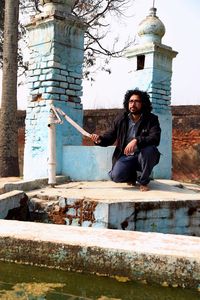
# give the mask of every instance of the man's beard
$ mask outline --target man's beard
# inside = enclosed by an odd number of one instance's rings
[[[136,110],[135,112],[131,112],[130,110],[130,114],[135,115],[141,115],[142,113],[142,111],[140,110]]]

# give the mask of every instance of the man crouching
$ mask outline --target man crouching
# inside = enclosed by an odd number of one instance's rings
[[[125,95],[123,105],[124,103],[124,112],[118,115],[114,121],[112,128],[102,135],[92,134],[91,137],[95,144],[106,147],[112,145],[116,142],[116,147],[113,154],[112,165],[112,169],[109,173],[111,179],[115,182],[126,182],[135,186],[137,180],[140,185],[140,191],[148,191],[149,189],[148,185],[150,181],[150,175],[155,165],[158,164],[160,157],[160,153],[157,148],[160,142],[161,129],[158,118],[155,114],[151,113],[152,107],[148,93],[137,89],[134,90],[128,90]],[[140,172],[140,176],[137,176],[137,171]]]

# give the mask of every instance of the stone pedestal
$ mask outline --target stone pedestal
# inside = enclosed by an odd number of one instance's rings
[[[44,5],[44,9],[40,14],[35,16],[27,27],[29,34],[29,45],[31,53],[29,68],[29,77],[30,97],[27,109],[26,122],[26,137],[24,159],[24,179],[30,179],[47,177],[48,147],[48,119],[50,112],[50,104],[52,103],[59,107],[73,119],[82,126],[83,112],[80,98],[82,94],[82,67],[84,51],[84,23],[71,15],[71,10],[75,1],[70,0],[50,1],[39,1]],[[56,125],[57,174],[62,174],[62,151],[64,145],[80,145],[82,141],[81,135],[69,124],[65,121],[63,125]]]
[[[156,9],[152,8],[149,15],[145,20],[140,23],[138,33],[140,40],[138,45],[127,51],[126,56],[130,62],[132,74],[132,84],[127,88],[132,89],[137,88],[149,92],[153,108],[153,113],[157,114],[159,118],[162,131],[159,149],[162,154],[159,165],[154,168],[154,177],[170,179],[172,170],[172,128],[171,99],[171,88],[172,66],[172,60],[177,54],[177,52],[172,50],[172,48],[162,44],[161,41],[165,31],[164,25],[156,15]]]

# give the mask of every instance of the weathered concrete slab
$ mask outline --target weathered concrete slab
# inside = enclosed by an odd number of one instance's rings
[[[13,190],[19,190],[28,191],[42,188],[48,185],[48,178],[42,178],[34,180],[20,180],[20,178],[16,177],[11,177],[7,178],[0,178],[0,194],[1,194],[12,191]],[[61,184],[67,181],[68,178],[65,176],[56,176],[56,178],[57,184]]]
[[[54,189],[46,184],[48,179],[32,181],[23,181],[4,183],[4,189],[11,190],[14,188],[23,188],[24,191],[28,190],[27,194],[30,198],[29,207],[31,213],[30,217],[26,214],[27,219],[21,218],[20,220],[36,220],[50,223],[97,228],[121,229],[147,232],[150,231],[164,233],[189,235],[194,236],[200,236],[200,187],[196,185],[184,185],[178,182],[167,180],[155,180],[150,183],[151,190],[144,193],[140,192],[138,186],[134,187],[121,183],[116,183],[109,181],[75,182],[67,182],[60,184],[67,179],[62,176],[57,176],[58,184]],[[19,220],[15,215],[13,219]],[[7,203],[10,199],[8,194]],[[36,189],[38,186],[43,188]]]
[[[114,146],[108,147],[104,147],[78,146],[68,145],[63,147],[62,171],[63,175],[69,176],[73,180],[77,180],[79,181],[86,180],[94,181],[99,180],[109,180],[108,172],[112,166],[112,158],[113,152],[115,148]]]
[[[4,187],[6,183],[10,183],[15,182],[20,180],[20,177],[1,177],[0,180],[0,195],[4,193],[5,193],[5,191]]]
[[[41,189],[30,192],[29,195],[33,195],[40,194],[44,196],[46,195],[50,195],[53,197],[61,196],[65,197],[78,198],[84,198],[97,199],[103,202],[107,202],[114,203],[112,202],[132,201],[136,202],[141,200],[146,202],[151,201],[160,201],[167,200],[165,201],[188,200],[200,200],[200,187],[196,190],[192,184],[190,189],[188,183],[186,187],[182,184],[178,182],[170,180],[155,180],[150,182],[150,191],[146,192],[139,192],[139,186],[133,187],[134,186],[129,186],[125,183],[117,183],[110,181],[81,181],[67,182],[63,184],[59,184],[54,188],[47,186]]]
[[[62,170],[62,174],[69,176],[72,180],[76,180],[80,181],[85,180],[109,180],[108,172],[112,167],[112,157],[115,146],[103,147],[94,146],[72,145],[63,145]],[[169,151],[166,150],[166,144],[168,144],[168,140],[171,140],[170,133],[171,131],[165,129],[165,134],[163,134],[163,138],[164,149],[160,152],[164,154],[161,156],[159,164],[154,168],[153,173],[153,177],[157,179],[159,178],[163,178],[167,179],[171,178],[171,143]],[[168,124],[170,116],[165,113],[165,116],[161,115],[160,118],[161,123]]]
[[[47,214],[46,222],[50,222],[60,224],[74,225],[86,227],[120,229],[142,231],[151,231],[165,233],[190,235],[195,236],[200,236],[200,193],[193,186],[186,188],[178,182],[168,181],[156,181],[150,183],[151,190],[147,192],[143,193],[139,191],[138,187],[134,187],[109,181],[103,182],[71,182],[66,184],[60,185],[53,189],[48,187],[40,190],[28,193],[31,203],[30,208],[32,212],[40,210],[44,210]]]
[[[144,280],[161,284],[168,285],[200,289],[200,239],[195,237],[188,237],[154,233],[146,233],[126,231],[120,231],[104,229],[96,229],[47,224],[0,220],[0,259],[3,261],[9,261],[63,269],[65,270],[82,271],[86,273],[93,273],[108,276],[120,276],[125,277],[131,280]]]
[[[7,217],[9,211],[15,208],[20,207],[21,202],[20,202],[21,200],[25,195],[23,191],[13,190],[15,191],[13,191],[0,195],[0,219],[3,219]]]

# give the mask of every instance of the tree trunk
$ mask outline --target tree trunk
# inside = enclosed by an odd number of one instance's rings
[[[3,55],[3,71],[2,90],[2,94],[0,116],[0,177],[19,176],[18,151],[18,137],[17,114],[17,61],[18,39],[18,30],[19,8],[19,0],[6,0],[5,3],[4,36]]]

